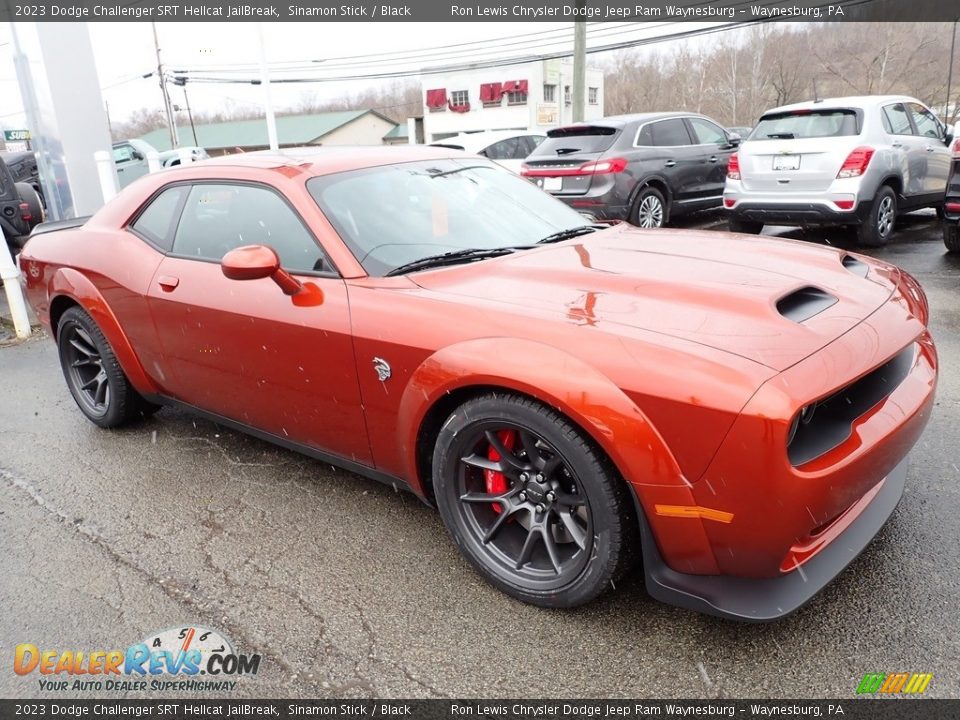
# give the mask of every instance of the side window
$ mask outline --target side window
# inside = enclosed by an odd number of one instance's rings
[[[725,131],[714,123],[698,118],[690,118],[689,121],[693,129],[696,143],[701,144],[721,145],[727,143],[727,137]]]
[[[909,117],[906,109],[902,103],[898,103],[883,107],[884,119],[884,127],[890,134],[899,135],[914,135],[911,125]]]
[[[135,160],[135,150],[132,145],[126,144],[122,144],[112,148],[113,154],[113,161],[116,163],[121,163]]]
[[[515,159],[521,156],[518,151],[519,138],[513,137],[497,142],[487,147],[482,154],[489,158],[494,160],[503,159]]]
[[[189,189],[187,186],[176,186],[163,191],[151,201],[131,226],[135,231],[165,252],[170,252],[172,245],[172,232],[177,220],[177,213],[182,199]]]
[[[910,103],[910,109],[919,135],[930,138],[937,139],[941,139],[942,135],[940,124],[930,111],[920,105],[915,103]]]
[[[676,118],[655,122],[650,125],[652,137],[652,144],[656,146],[662,147],[690,145],[691,141],[684,122],[682,118]]]
[[[272,247],[277,253],[284,268],[290,271],[319,271],[329,268],[317,243],[296,214],[277,193],[267,188],[245,185],[213,184],[198,184],[193,187],[184,207],[173,245],[173,251],[180,256],[218,261],[229,251],[245,245],[264,245]]]

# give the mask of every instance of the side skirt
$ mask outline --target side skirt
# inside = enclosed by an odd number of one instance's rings
[[[175,407],[196,415],[215,423],[310,457],[319,461],[336,466],[342,469],[413,494],[426,504],[430,505],[426,499],[415,493],[406,481],[402,479],[358,462],[293,441],[208,411],[178,400],[164,396],[154,396],[147,398],[152,402],[166,406]]]

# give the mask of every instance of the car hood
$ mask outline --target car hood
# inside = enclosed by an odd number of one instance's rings
[[[624,224],[613,228],[555,245],[484,261],[410,275],[423,289],[449,297],[468,298],[472,304],[555,316],[566,321],[622,334],[638,330],[662,334],[732,353],[779,371],[799,362],[853,328],[890,298],[898,279],[897,269],[837,250],[800,242],[704,231],[676,230],[640,230]]]

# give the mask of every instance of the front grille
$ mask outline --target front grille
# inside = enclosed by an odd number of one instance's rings
[[[801,466],[839,446],[851,436],[854,422],[892,393],[906,377],[912,367],[915,356],[915,345],[911,344],[887,362],[848,386],[807,408],[794,420],[795,428],[787,448],[789,460],[793,466]]]

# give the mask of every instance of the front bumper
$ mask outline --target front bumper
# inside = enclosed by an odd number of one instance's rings
[[[640,512],[645,581],[648,594],[661,601],[707,614],[743,621],[760,622],[777,619],[794,612],[816,595],[852,562],[870,542],[889,518],[901,499],[905,486],[908,462],[906,457],[886,476],[872,500],[841,534],[800,567],[792,572],[774,578],[751,578],[684,574],[671,569],[662,559],[645,516]]]

